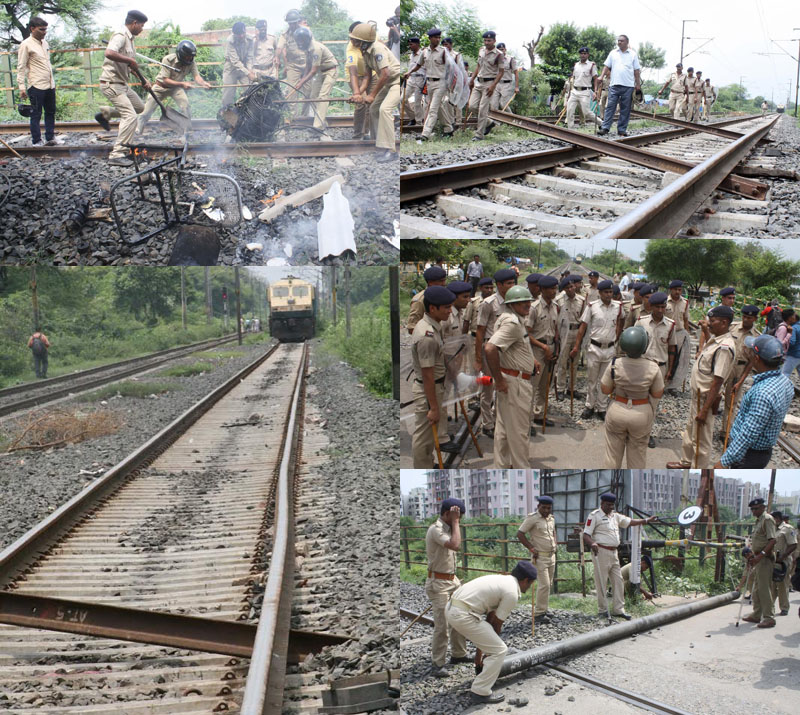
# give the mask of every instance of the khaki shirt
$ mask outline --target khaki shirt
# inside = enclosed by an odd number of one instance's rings
[[[18,48],[17,67],[17,81],[20,92],[25,91],[29,86],[44,90],[55,88],[54,76],[49,57],[49,45],[46,39],[39,41],[31,35],[21,42]]]
[[[470,332],[476,332],[478,315],[483,299],[482,295],[478,294],[469,300],[470,301],[465,309],[463,320],[469,323],[469,328]]]
[[[645,311],[643,302],[638,304],[633,304],[624,322],[623,328],[626,328],[634,326],[639,318],[650,315],[649,311]]]
[[[580,61],[575,63],[572,74],[573,84],[573,88],[593,88],[593,78],[598,76],[597,68],[594,62],[587,61],[583,62]]]
[[[225,45],[224,60],[224,70],[227,71],[235,70],[247,74],[251,68],[253,63],[253,42],[252,38],[245,36],[240,40],[232,33],[228,38]]]
[[[608,365],[601,378],[601,384],[612,389],[614,394],[620,397],[632,399],[644,399],[648,397],[653,387],[657,391],[664,389],[664,382],[662,372],[654,361],[644,358],[631,358],[626,356],[616,358]]]
[[[444,344],[441,323],[431,318],[429,314],[425,314],[417,324],[412,335],[412,361],[417,380],[422,381],[422,368],[434,368],[434,379],[438,380],[445,376]]]
[[[399,79],[402,73],[402,67],[399,61],[383,42],[376,41],[370,48],[362,53],[366,67],[379,75],[384,68],[388,68],[389,74],[389,84],[399,83]]]
[[[684,94],[687,83],[687,77],[684,73],[678,74],[677,72],[673,72],[670,76],[670,91],[675,93]]]
[[[495,293],[482,301],[478,317],[477,327],[485,326],[485,339],[489,339],[494,331],[496,320],[503,311],[504,305],[504,300],[499,293]]]
[[[714,377],[720,377],[724,384],[734,367],[735,341],[729,332],[719,336],[713,336],[704,346],[702,351],[694,363],[691,375],[691,386],[693,390],[708,391],[711,387]]]
[[[676,324],[675,331],[685,331],[684,316],[688,319],[689,301],[681,295],[677,301],[673,301],[671,297],[667,299],[665,312],[665,316],[670,317]]]
[[[493,333],[489,341],[499,349],[499,359],[501,367],[513,370],[519,370],[532,375],[534,368],[534,359],[529,344],[522,318],[507,306],[496,320]]]
[[[489,52],[485,47],[480,49],[477,64],[478,69],[477,76],[478,83],[482,81],[493,82],[499,72],[503,71],[502,62],[502,53],[496,47]]]
[[[744,329],[741,321],[734,321],[730,326],[729,331],[735,342],[736,360],[735,366],[731,373],[732,376],[740,377],[747,363],[753,356],[753,351],[744,344],[744,341],[747,336],[757,336],[762,333],[754,326],[749,330]]]
[[[420,55],[422,64],[427,77],[439,79],[445,77],[446,69],[446,55],[447,51],[441,44],[435,48],[427,47],[421,50]]]
[[[453,574],[456,570],[456,551],[449,549],[444,545],[452,538],[452,531],[451,526],[443,521],[440,516],[428,529],[426,533],[426,552],[428,569],[435,572]]]
[[[525,325],[527,329],[528,333],[531,337],[552,347],[556,337],[559,308],[554,299],[549,306],[541,296],[540,298],[534,301],[525,320]]]
[[[466,337],[462,334],[463,316],[465,309],[458,310],[453,306],[451,306],[451,313],[447,321],[442,322],[442,331],[445,344],[445,351],[448,356],[455,355],[461,346],[465,344]],[[464,354],[463,348],[459,356]]]
[[[300,49],[297,44],[292,33],[287,29],[278,39],[276,51],[280,54],[285,50],[285,60],[286,66],[298,71],[305,72],[307,55],[305,51]]]
[[[527,515],[518,530],[526,535],[536,551],[543,554],[556,552],[557,542],[555,528],[555,520],[551,513],[545,518],[537,511]]]
[[[496,617],[501,621],[507,620],[517,603],[521,595],[518,582],[514,576],[497,574],[480,577],[461,585],[451,596],[451,601],[460,601],[466,605],[471,612],[483,615],[494,612]]]
[[[590,285],[586,287],[586,302],[588,303],[596,301],[600,299],[598,289],[593,287]]]
[[[646,331],[649,337],[648,347],[644,355],[645,357],[650,359],[662,366],[668,364],[669,346],[676,347],[675,325],[674,321],[664,316],[658,323],[654,321],[652,315],[646,315],[641,317],[637,320],[636,325],[643,327]]]
[[[186,81],[187,75],[192,79],[197,71],[196,63],[193,61],[188,65],[184,65],[179,62],[176,53],[166,55],[162,59],[162,63],[175,68],[174,72],[163,67],[160,70],[156,78],[156,82],[160,84],[160,86],[165,87],[158,81],[164,79],[170,79],[180,82]]]
[[[333,54],[325,45],[318,41],[312,40],[311,46],[307,54],[311,67],[318,66],[321,72],[326,72],[331,70],[335,70],[338,66],[338,62]]]
[[[704,95],[707,101],[713,102],[715,98],[716,91],[713,85],[707,84],[704,83],[703,88]]]
[[[367,71],[360,48],[355,47],[351,40],[347,47],[345,57],[345,69],[349,76],[349,67],[355,67],[357,76],[362,77],[366,75]],[[424,73],[420,72],[424,76]]]
[[[565,292],[559,298],[556,298],[556,302],[560,309],[560,315],[563,323],[565,318],[567,322],[567,329],[572,332],[576,332],[580,325],[580,319],[585,306],[585,300],[583,296],[576,294],[572,299],[568,299]]]
[[[612,300],[607,307],[602,301],[598,300],[586,304],[580,321],[587,324],[587,333],[591,339],[605,344],[616,342],[616,325],[622,314],[621,302]],[[590,344],[589,348],[601,349]]]
[[[516,58],[512,56],[504,55],[502,64],[503,70],[503,74],[502,81],[513,81],[515,78],[515,72],[518,70]]]
[[[102,70],[99,81],[114,84],[127,84],[130,70],[130,66],[126,63],[116,62],[104,57],[102,66]],[[117,52],[135,60],[136,54],[134,38],[126,26],[112,34],[106,49]]]
[[[613,510],[608,516],[599,508],[590,513],[584,529],[584,533],[589,534],[596,543],[608,546],[617,547],[620,545],[620,539],[619,528],[628,528],[632,519]]]
[[[791,526],[782,520],[781,524],[776,526],[776,543],[774,548],[774,552],[781,555],[781,561],[786,561],[785,553],[789,545],[797,544],[797,539]]]
[[[262,73],[266,73],[271,76],[275,73],[274,65],[277,49],[277,38],[273,35],[269,34],[262,40],[257,33],[253,40],[253,56],[252,67]]]
[[[766,546],[769,541],[773,539],[777,539],[777,528],[774,519],[768,512],[764,511],[761,516],[757,518],[751,537],[751,547],[755,554],[760,553]],[[770,554],[774,555],[775,551],[775,546]]]
[[[410,305],[409,314],[407,321],[407,329],[412,330],[422,318],[425,313],[423,300],[424,296],[424,290],[421,290],[412,297]]]

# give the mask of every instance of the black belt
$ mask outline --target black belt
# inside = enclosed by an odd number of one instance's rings
[[[471,332],[470,334],[474,337],[476,337],[476,332]]]
[[[664,366],[668,363],[665,361],[663,362],[657,362],[657,365],[660,367]]]
[[[592,88],[590,87],[579,87],[577,86],[573,88],[577,90],[587,90]]]
[[[570,323],[569,325],[569,329],[572,330],[577,329],[580,327],[580,323]]]
[[[591,338],[590,342],[591,344],[601,348],[606,348],[613,347],[615,343],[614,342],[606,343],[602,343]]]
[[[512,80],[501,80],[501,83],[508,83],[512,82]]]
[[[428,81],[438,81],[443,78],[428,77]]]
[[[737,360],[737,365],[744,365],[748,363],[748,361],[744,360],[739,360],[738,362]]]
[[[490,78],[479,78],[479,81],[484,82],[490,82],[494,81],[496,77],[492,77]]]
[[[445,382],[445,378],[444,376],[440,378],[435,380],[435,384],[441,384]],[[417,379],[415,377],[415,382],[421,384],[423,384],[423,380]]]

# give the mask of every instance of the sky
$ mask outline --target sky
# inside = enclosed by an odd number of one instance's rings
[[[716,470],[715,474],[719,476],[736,478],[754,483],[759,483],[765,488],[769,486],[771,470]],[[775,487],[778,494],[787,495],[800,490],[800,470],[777,470]],[[412,488],[426,485],[425,470],[400,470],[401,494],[407,494]]]

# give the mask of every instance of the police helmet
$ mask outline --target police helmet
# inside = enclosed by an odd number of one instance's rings
[[[351,39],[365,43],[374,43],[377,37],[377,30],[374,25],[367,23],[360,23],[348,34]]]
[[[177,44],[176,53],[177,59],[183,64],[189,64],[195,59],[197,52],[195,44],[189,40],[182,40]]]
[[[312,38],[311,31],[307,28],[302,26],[297,28],[293,34],[297,46],[302,50],[306,50],[310,47]]]
[[[787,567],[785,563],[781,562],[777,562],[774,566],[772,574],[772,581],[780,583],[784,581],[787,571]]]
[[[18,113],[24,117],[30,118],[32,114],[32,105],[28,104],[24,104],[20,103],[17,107]]]
[[[628,357],[635,358],[639,358],[647,349],[649,342],[649,338],[645,329],[641,326],[634,326],[628,328],[623,331],[620,337],[620,346],[622,350]]]
[[[284,20],[288,23],[295,23],[301,21],[301,15],[299,11],[295,9],[290,9],[287,13]]]
[[[522,286],[515,286],[510,287],[506,294],[503,301],[507,304],[510,303],[514,303],[527,301],[531,301],[533,298],[528,289]]]

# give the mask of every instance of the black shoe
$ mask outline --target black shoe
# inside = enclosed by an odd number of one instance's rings
[[[484,131],[484,137],[488,135],[496,125],[494,122],[490,122]]]
[[[437,678],[445,678],[449,676],[449,674],[446,670],[444,666],[439,666],[433,665],[430,671],[430,675]]]
[[[667,394],[673,397],[677,397],[679,393],[678,389],[673,388],[669,388],[668,390],[667,388]]]
[[[564,397],[564,393],[561,391],[556,390],[556,400],[559,401],[563,401]]]
[[[596,416],[599,420],[604,421],[606,416],[606,412],[604,411],[599,411],[595,413]]]
[[[632,618],[632,616],[624,612],[620,613],[615,613],[610,615],[615,618],[622,618],[627,621],[630,621]]]
[[[474,660],[468,656],[461,657],[451,657],[449,662],[451,664],[470,663]]]
[[[109,131],[110,129],[110,124],[108,120],[102,112],[98,112],[94,117],[97,122],[102,126],[104,130]]]
[[[442,135],[443,137],[450,138],[454,136],[454,131],[450,131],[452,132],[444,132]]]
[[[532,424],[530,427],[530,436],[532,437],[536,436],[536,429]]]
[[[440,449],[442,452],[453,453],[457,453],[460,451],[460,447],[455,440],[451,440],[440,445]]]
[[[420,142],[424,142],[429,141],[429,137],[428,137],[424,135],[420,135],[417,140]]]
[[[484,138],[484,136],[473,136],[472,139],[472,141],[482,141]]]
[[[648,448],[655,448],[656,444],[655,440],[653,436],[650,436],[649,439],[648,444]]]
[[[482,434],[492,439],[494,438],[494,429],[492,428],[482,428]]]
[[[597,135],[600,136],[604,136],[608,134],[609,132],[609,130],[600,128],[597,132]]]
[[[627,137],[630,135],[626,132],[618,132],[618,136],[623,137]]]
[[[594,410],[591,408],[585,408],[581,414],[581,419],[587,419],[591,418],[594,414]]]
[[[538,624],[541,623],[549,623],[550,621],[550,617],[546,614],[540,614],[542,615],[534,616],[534,622]]]
[[[533,421],[537,424],[547,426],[555,426],[555,424],[552,420],[546,419],[548,420],[543,420],[543,418],[534,418]]]
[[[416,124],[416,123],[415,119],[411,119],[410,121],[405,124],[408,126],[415,126]]]
[[[494,704],[504,701],[504,695],[500,693],[494,693],[494,692],[488,695],[480,695],[475,693],[471,693],[472,698],[473,702],[477,703],[481,703]]]

